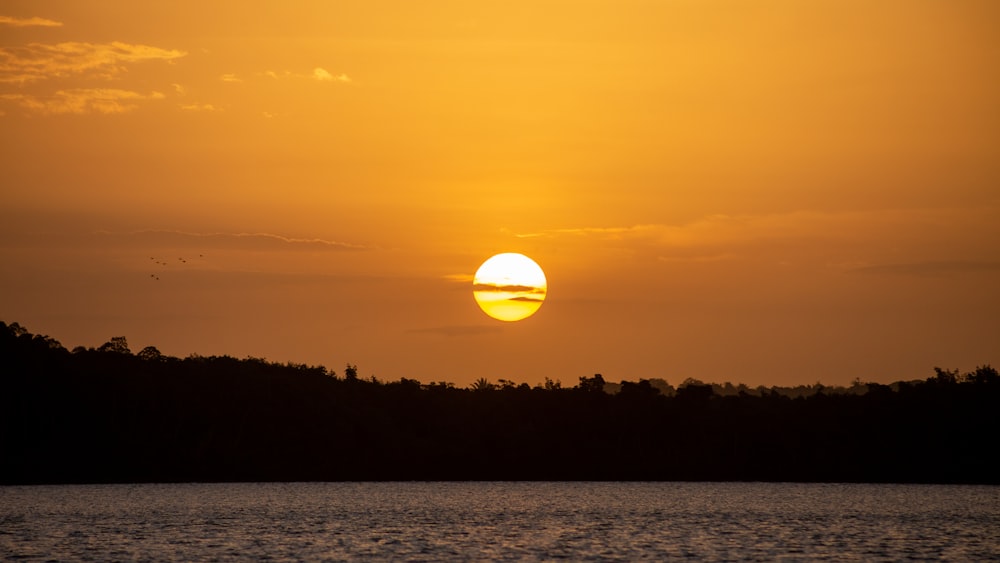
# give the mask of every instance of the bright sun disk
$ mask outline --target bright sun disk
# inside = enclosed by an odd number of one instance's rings
[[[547,282],[544,273],[537,263],[523,254],[515,253],[502,253],[494,256],[485,261],[476,272],[473,283],[473,295],[480,308],[489,316],[502,321],[518,321],[533,315],[540,307],[546,296]]]

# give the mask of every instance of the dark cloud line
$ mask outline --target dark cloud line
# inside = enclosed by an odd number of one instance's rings
[[[528,293],[543,294],[546,292],[545,288],[541,288],[532,286],[518,285],[510,285],[488,284],[478,283],[480,284],[474,284],[473,289],[475,291],[506,292],[519,293]]]
[[[974,273],[1000,272],[1000,261],[969,261],[956,260],[952,261],[931,261],[907,263],[880,264],[856,268],[850,271],[855,273],[868,274],[913,275],[921,276]]]

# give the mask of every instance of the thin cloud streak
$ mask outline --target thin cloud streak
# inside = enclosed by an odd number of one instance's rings
[[[212,104],[183,104],[179,106],[181,110],[190,111],[201,111],[210,112],[221,111],[221,109],[217,107]]]
[[[64,25],[60,22],[39,17],[23,18],[17,18],[9,16],[0,16],[0,25],[4,25],[12,27],[60,27]]]
[[[138,107],[137,101],[160,100],[165,98],[164,94],[154,91],[147,95],[128,90],[103,88],[82,88],[80,89],[60,90],[47,97],[22,94],[8,94],[0,95],[0,99],[9,100],[30,111],[46,115],[69,114],[117,114],[130,112]]]
[[[125,63],[134,63],[159,60],[169,62],[187,55],[184,51],[115,41],[110,43],[66,42],[54,44],[33,43],[23,47],[0,48],[0,83],[17,84],[27,84],[55,78],[80,75],[92,78],[110,79],[126,71]]]
[[[468,274],[450,274],[442,277],[449,281],[460,283],[472,283],[474,280],[474,275]]]
[[[715,252],[704,259],[722,259],[732,256],[728,249],[756,244],[795,240],[815,242],[866,242],[873,238],[924,237],[933,230],[938,238],[943,235],[961,237],[963,233],[951,226],[977,224],[991,232],[996,231],[995,218],[1000,210],[994,207],[970,209],[920,209],[833,213],[802,211],[779,214],[730,216],[726,215],[713,215],[683,224],[644,224],[628,226],[563,228],[525,233],[509,233],[518,238],[546,237],[550,238],[571,237],[590,238],[663,248],[680,249],[715,248]],[[665,255],[664,260],[674,259]],[[680,259],[691,259],[682,255]]]
[[[340,82],[344,83],[352,81],[346,74],[342,73],[339,75],[335,76],[323,68],[318,67],[314,69],[312,76],[318,81]]]
[[[256,76],[266,77],[272,80],[309,79],[320,82],[329,82],[350,83],[354,80],[345,73],[335,75],[326,69],[321,67],[315,67],[311,72],[305,73],[286,70],[279,72],[272,70],[267,70],[256,74]]]
[[[276,249],[283,250],[296,249],[342,251],[368,250],[372,247],[352,243],[315,238],[310,239],[289,237],[271,233],[201,233],[161,230],[141,230],[124,233],[118,233],[106,231],[99,231],[95,234],[114,238],[142,240],[155,244],[190,244],[197,243],[201,246],[216,247],[246,247],[256,249]]]

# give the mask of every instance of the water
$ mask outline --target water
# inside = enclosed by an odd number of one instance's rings
[[[918,559],[980,560],[1000,559],[1000,487],[971,486],[697,483],[311,483],[118,485],[0,487],[0,558],[7,560],[352,560],[360,558],[390,560],[627,560],[681,558],[701,560],[885,560]]]

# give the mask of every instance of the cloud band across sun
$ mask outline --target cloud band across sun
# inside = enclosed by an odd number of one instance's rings
[[[514,293],[522,293],[539,294],[544,295],[546,291],[545,287],[540,287],[525,285],[505,285],[486,283],[476,283],[473,287],[473,291],[488,291]]]

